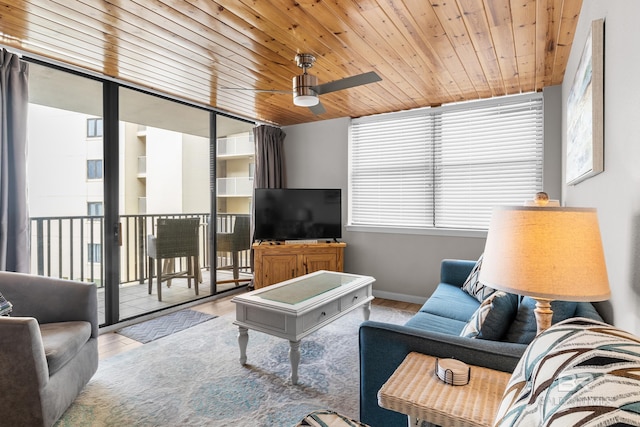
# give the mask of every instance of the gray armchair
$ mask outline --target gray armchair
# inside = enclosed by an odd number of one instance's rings
[[[12,317],[0,317],[0,380],[2,397],[0,401],[0,425],[52,426],[75,399],[97,370],[99,358],[97,344],[98,339],[97,294],[96,285],[46,277],[0,271],[0,291],[13,305]]]

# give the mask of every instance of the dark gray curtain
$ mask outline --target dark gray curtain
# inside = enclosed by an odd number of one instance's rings
[[[254,188],[286,188],[286,174],[284,150],[283,143],[286,136],[285,132],[276,127],[265,125],[261,125],[254,128],[255,162]],[[255,219],[253,214],[251,217],[251,238],[253,243]],[[250,261],[252,273],[254,270],[254,253],[251,249]],[[252,282],[250,288],[254,287]]]
[[[0,270],[28,273],[30,269],[29,262],[29,221],[27,203],[26,174],[27,144],[28,76],[28,64],[15,55],[3,49],[0,58]]]
[[[280,128],[266,125],[261,125],[254,128],[255,158],[255,167],[254,188],[286,188],[286,177],[284,151],[283,143],[286,135]]]

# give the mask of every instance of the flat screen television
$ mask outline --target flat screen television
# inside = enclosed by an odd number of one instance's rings
[[[268,189],[262,188],[255,190],[254,206],[255,210],[255,221],[254,240],[259,241],[312,240],[341,238],[342,227],[341,216],[341,189],[300,189],[296,188],[276,189]]]

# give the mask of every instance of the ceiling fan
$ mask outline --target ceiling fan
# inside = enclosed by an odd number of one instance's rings
[[[247,90],[259,92],[286,93],[293,94],[293,99],[294,105],[299,106],[309,107],[312,112],[317,115],[326,112],[319,99],[319,95],[376,82],[382,80],[374,71],[369,72],[318,85],[316,76],[307,73],[307,70],[312,67],[316,59],[312,54],[305,53],[301,53],[296,55],[295,59],[298,66],[303,69],[303,74],[299,75],[293,77],[293,91],[276,90],[254,89],[224,87],[220,89],[233,90]]]

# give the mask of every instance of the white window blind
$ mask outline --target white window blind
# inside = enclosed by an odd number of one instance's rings
[[[360,120],[351,124],[351,183],[350,198],[355,202],[351,204],[351,223],[361,225],[374,225],[420,227],[431,227],[433,223],[432,147],[424,142],[431,139],[433,128],[430,117],[425,117],[424,113],[416,114],[415,112],[396,117],[394,115],[376,120]]]
[[[543,107],[542,94],[533,94],[424,110],[417,110],[356,119],[352,120],[350,140],[350,224],[383,227],[487,229],[493,206],[509,204],[521,204],[542,189],[543,151]]]

